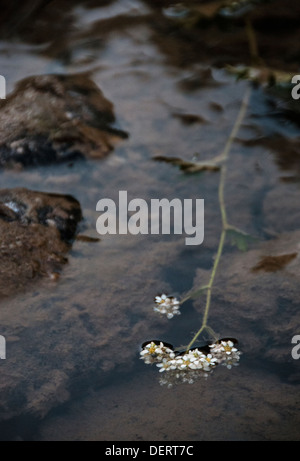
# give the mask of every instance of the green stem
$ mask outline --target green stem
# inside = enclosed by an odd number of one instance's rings
[[[251,20],[247,17],[245,21],[246,32],[248,40],[250,54],[252,62],[252,65],[264,65],[264,63],[262,59],[259,55],[258,47],[257,43],[256,36]]]
[[[205,309],[203,317],[202,325],[189,344],[186,350],[189,350],[202,332],[207,327],[207,323],[210,306],[211,300],[211,296],[212,288],[215,277],[224,246],[226,231],[227,230],[223,229],[221,235],[219,243],[218,250],[214,263],[209,283],[207,287],[207,292]]]
[[[222,153],[220,156],[224,161],[221,170],[218,194],[222,223],[222,231],[220,237],[218,248],[213,267],[208,285],[206,287],[207,291],[205,308],[201,327],[195,335],[187,347],[188,351],[200,335],[205,329],[212,333],[214,332],[207,324],[211,301],[212,290],[215,278],[223,250],[226,238],[226,232],[229,226],[228,226],[224,196],[225,182],[227,167],[226,162],[228,159],[228,155],[233,142],[239,130],[246,113],[250,95],[250,88],[248,88],[243,99],[239,113],[233,128]]]

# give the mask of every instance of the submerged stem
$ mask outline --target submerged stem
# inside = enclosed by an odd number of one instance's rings
[[[225,182],[227,167],[226,162],[228,159],[228,155],[233,142],[239,130],[246,113],[248,105],[251,90],[247,87],[237,118],[223,151],[220,156],[224,161],[221,170],[218,194],[222,223],[222,231],[220,237],[218,248],[210,278],[208,285],[206,287],[207,291],[206,298],[206,303],[201,327],[195,335],[187,347],[188,351],[200,335],[205,329],[214,336],[215,336],[214,332],[207,324],[211,300],[211,295],[214,281],[225,243],[226,236],[226,232],[229,226],[228,226],[225,203],[224,194]]]

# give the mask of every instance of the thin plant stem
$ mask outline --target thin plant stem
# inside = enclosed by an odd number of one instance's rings
[[[260,65],[258,66],[264,65],[264,63],[262,59],[259,55],[258,46],[256,36],[251,20],[248,18],[246,18],[245,23],[246,32],[248,40],[250,54],[253,66],[254,65]]]
[[[233,128],[224,148],[224,149],[220,156],[224,162],[221,169],[218,194],[222,223],[222,231],[220,237],[217,253],[214,262],[209,282],[205,289],[207,290],[206,297],[206,303],[201,326],[187,347],[188,351],[198,338],[202,332],[206,329],[209,333],[213,333],[213,336],[215,336],[214,332],[207,324],[211,300],[212,290],[218,267],[220,262],[226,238],[226,233],[228,226],[224,195],[225,183],[227,168],[227,162],[230,149],[245,116],[249,101],[251,91],[250,87],[248,87],[243,99],[238,115]]]

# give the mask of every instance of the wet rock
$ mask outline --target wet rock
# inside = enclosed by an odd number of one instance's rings
[[[66,256],[71,246],[71,241],[75,236],[78,223],[82,218],[80,205],[73,197],[36,192],[21,188],[0,190],[0,233],[1,237],[0,246],[0,298],[11,295],[17,291],[25,289],[28,284],[37,277],[48,276],[55,279],[63,266],[67,261]]]
[[[69,255],[70,270],[68,277],[64,277],[67,271],[61,274],[61,282],[55,285],[55,290],[48,283],[38,285],[39,289],[14,297],[1,305],[0,334],[7,339],[7,359],[1,363],[0,398],[0,440],[3,436],[2,427],[7,428],[7,420],[24,415],[40,419],[58,405],[73,398],[82,396],[90,386],[101,387],[119,373],[130,372],[139,362],[139,349],[141,344],[152,336],[162,337],[165,330],[169,328],[168,319],[157,316],[153,310],[153,298],[158,289],[170,294],[171,288],[168,283],[163,281],[163,275],[166,265],[174,265],[181,250],[177,242],[160,242],[147,236],[140,248],[141,257],[137,258],[135,253],[136,239],[125,239],[121,247],[122,257],[115,261],[111,254],[111,249],[101,244],[101,253],[93,262],[92,258],[95,254],[95,244],[89,245],[85,243],[87,254],[78,261],[78,256]],[[84,244],[77,241],[74,245],[74,251]],[[149,272],[149,264],[154,269]]]
[[[15,297],[1,306],[1,334],[7,339],[7,360],[2,361],[0,389],[0,429],[7,428],[7,420],[24,415],[41,418],[58,405],[84,393],[88,386],[102,386],[117,372],[130,371],[139,361],[139,345],[151,335],[162,336],[162,332],[168,327],[168,320],[155,315],[152,307],[154,295],[159,287],[162,291],[170,292],[170,286],[163,281],[162,271],[166,264],[174,264],[180,250],[175,243],[150,244],[146,239],[141,250],[141,258],[137,258],[133,249],[136,245],[136,240],[125,246],[116,267],[111,268],[108,262],[110,251],[106,251],[105,244],[101,250],[101,257],[97,258],[97,265],[91,263],[91,257],[81,259],[81,263],[76,262],[72,270],[72,276],[76,282],[69,287],[67,281],[56,285],[55,293],[50,287],[42,287],[38,293],[27,291],[24,295]],[[149,264],[153,264],[154,268],[149,275]],[[97,287],[92,283],[96,273]],[[94,253],[94,245],[88,249]]]
[[[205,379],[201,379],[196,383],[170,387],[165,385],[159,386],[157,382],[166,378],[165,373],[158,373],[153,368],[128,379],[106,387],[75,403],[64,412],[54,414],[51,418],[39,424],[41,439],[46,441],[73,440],[88,441],[103,440],[107,441],[122,440],[166,440],[178,439],[200,441],[241,440],[246,441],[299,440],[299,414],[298,407],[295,403],[296,386],[281,382],[271,374],[255,371],[242,366],[229,370],[225,367],[220,367]],[[178,405],[184,394],[184,405]],[[233,413],[234,417],[228,417],[229,412]]]
[[[14,92],[9,95],[7,99],[2,101],[0,107],[0,167],[18,166],[23,167],[56,163],[73,160],[79,158],[101,158],[105,156],[111,151],[116,140],[127,136],[126,133],[113,127],[115,120],[112,103],[106,99],[100,89],[86,76],[82,74],[73,76],[55,75],[40,75],[26,78],[18,83]]]

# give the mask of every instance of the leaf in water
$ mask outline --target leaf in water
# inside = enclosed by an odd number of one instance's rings
[[[100,238],[96,238],[85,235],[80,234],[76,236],[76,240],[79,241],[90,243],[94,243],[102,241],[101,240]]]
[[[233,1],[231,2],[227,5],[223,3],[223,5],[219,11],[218,9],[218,14],[222,17],[227,19],[240,18],[246,15],[252,10],[254,9],[254,7],[253,2],[245,0],[242,0],[238,1]]]
[[[221,0],[216,0],[211,2],[203,4],[196,4],[194,7],[195,11],[196,11],[201,15],[204,17],[209,18],[211,19],[215,17],[222,7],[225,1]]]
[[[192,92],[206,88],[216,88],[224,85],[224,83],[216,80],[210,67],[198,69],[178,82],[179,88],[185,92]]]
[[[257,238],[252,236],[237,228],[233,227],[230,226],[227,230],[227,234],[231,239],[231,244],[237,246],[239,250],[243,251],[243,252],[247,251],[248,247],[249,244],[257,240]]]
[[[227,65],[226,67],[228,72],[236,76],[238,80],[240,79],[244,79],[253,81],[262,85],[272,86],[277,85],[291,85],[291,81],[294,74],[266,67],[242,66],[235,66]]]
[[[199,162],[187,161],[180,158],[174,157],[156,156],[152,158],[157,161],[162,161],[177,166],[183,171],[187,173],[196,173],[207,170],[212,171],[217,171],[221,168],[218,162],[214,160],[201,161]]]
[[[275,272],[282,269],[294,259],[296,258],[297,254],[297,252],[294,253],[277,256],[267,256],[261,259],[261,260],[257,265],[252,268],[252,272],[256,272],[260,270],[262,270],[268,272]]]
[[[174,118],[176,118],[180,120],[184,125],[189,125],[198,124],[207,123],[207,120],[203,117],[199,115],[191,114],[176,113],[178,112],[172,114]]]

